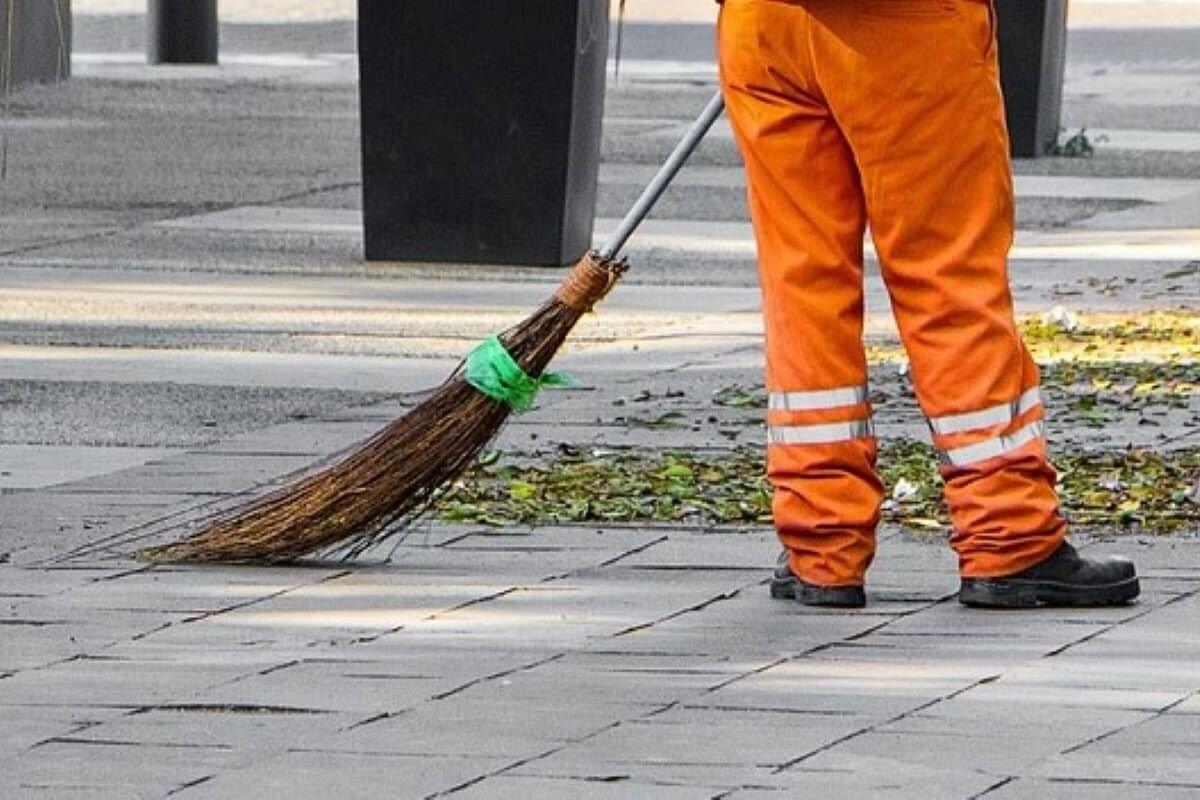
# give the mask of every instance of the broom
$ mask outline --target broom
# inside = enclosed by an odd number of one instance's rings
[[[141,550],[135,555],[150,562],[284,562],[317,552],[336,550],[351,558],[400,531],[427,508],[447,484],[461,476],[498,433],[512,411],[527,410],[539,386],[560,383],[562,379],[544,371],[578,320],[609,292],[627,269],[627,261],[618,258],[619,252],[722,111],[723,101],[718,91],[600,251],[588,252],[540,309],[514,327],[483,342],[443,384],[417,406],[322,469],[211,519],[201,530],[177,542]]]

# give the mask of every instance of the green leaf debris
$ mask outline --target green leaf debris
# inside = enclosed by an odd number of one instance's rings
[[[442,520],[497,525],[583,523],[685,523],[702,526],[770,524],[771,500],[760,448],[741,447],[729,450],[652,453],[641,450],[562,455],[547,465],[525,466],[506,464],[476,467],[439,505]],[[1200,449],[1159,453],[1133,449],[1117,452],[1084,452],[1056,458],[1064,513],[1077,525],[1165,533],[1200,526]],[[880,456],[880,472],[885,484],[884,520],[918,531],[947,532],[949,525],[933,450],[926,443],[904,440],[884,444]]]
[[[1020,319],[1021,333],[1041,367],[1043,392],[1052,424],[1066,440],[1051,443],[1063,510],[1077,528],[1155,534],[1200,529],[1200,314],[1166,311],[1130,315],[1079,313],[1056,307],[1051,313]],[[613,401],[614,406],[646,404],[642,413],[615,417],[612,423],[659,434],[668,443],[674,431],[712,425],[712,448],[671,451],[652,446],[592,450],[564,444],[551,460],[507,460],[492,451],[442,499],[436,511],[442,520],[493,525],[588,523],[625,524],[686,524],[696,526],[763,526],[771,523],[771,487],[765,475],[762,447],[731,444],[739,431],[762,424],[767,395],[761,385],[734,383],[718,389],[700,403],[710,403],[707,411],[689,402],[681,390],[645,390]],[[934,452],[926,441],[901,439],[882,442],[878,466],[885,485],[884,520],[917,532],[945,534],[950,527]],[[889,366],[906,361],[897,342],[876,342],[868,348],[869,361],[886,377],[871,395],[877,413],[916,417],[906,370]],[[1098,443],[1097,432],[1115,425],[1155,432],[1156,447]],[[681,401],[688,412],[661,408],[664,400]]]

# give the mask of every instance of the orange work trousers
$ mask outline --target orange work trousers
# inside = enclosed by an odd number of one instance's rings
[[[964,577],[992,577],[1015,573],[1050,556],[1066,534],[1045,449],[1038,371],[1016,329],[1006,261],[1014,232],[1013,189],[996,54],[994,8],[985,0],[725,0],[718,27],[720,74],[729,117],[745,163],[764,302],[768,415],[768,474],[774,487],[774,520],[794,574],[810,583],[826,586],[860,585],[872,559],[883,491],[875,466],[876,458],[863,345],[864,235],[869,225],[922,410],[928,418],[954,528],[951,538]]]

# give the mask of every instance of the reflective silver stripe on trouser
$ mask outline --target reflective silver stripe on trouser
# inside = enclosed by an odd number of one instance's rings
[[[768,431],[768,445],[804,445],[834,443],[870,437],[874,435],[874,427],[871,419],[859,419],[844,422],[808,425],[784,426],[769,426]]]
[[[1019,429],[1011,434],[990,439],[975,444],[940,452],[940,458],[944,464],[961,467],[996,457],[1005,455],[1044,435],[1044,423],[1039,419]]]
[[[805,391],[771,392],[768,399],[768,409],[774,411],[799,411],[824,410],[866,403],[868,392],[867,386],[863,385],[825,390]]]
[[[998,405],[978,411],[938,417],[929,419],[929,425],[934,435],[943,435],[1007,424],[1042,403],[1038,386],[1025,391],[1016,401]]]

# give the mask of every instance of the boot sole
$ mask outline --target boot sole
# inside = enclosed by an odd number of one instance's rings
[[[1115,606],[1127,604],[1140,594],[1140,584],[1136,576],[1110,584],[1085,586],[1045,581],[1010,579],[969,579],[962,581],[958,600],[965,606],[987,608],[1032,608],[1044,606],[1059,607]]]
[[[776,599],[789,599],[806,606],[838,608],[861,608],[865,606],[865,593],[862,587],[851,586],[841,587],[824,587],[805,584],[793,577],[785,578],[772,577],[770,584],[770,596]]]

